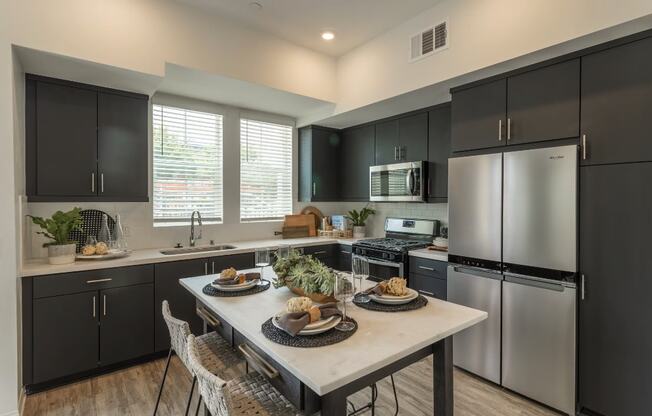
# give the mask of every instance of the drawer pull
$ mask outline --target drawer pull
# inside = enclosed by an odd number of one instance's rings
[[[92,313],[92,317],[95,318],[96,318],[96,296],[93,296],[92,300],[93,302]]]
[[[317,251],[311,254],[316,255],[325,254],[328,252],[321,250],[323,251]]]
[[[432,297],[436,297],[434,293],[427,291],[419,289],[418,292],[425,294]]]
[[[90,280],[86,281],[87,284],[91,284],[107,282],[112,281],[112,278],[102,278],[104,279],[100,279]]]
[[[349,255],[353,254],[350,252],[345,250],[341,250],[341,253]]]
[[[196,310],[196,314],[205,321],[212,327],[217,327],[221,326],[221,323],[206,311],[202,308],[197,307]]]
[[[107,312],[107,304],[106,295],[103,295],[103,316],[106,316]]]
[[[425,270],[429,271],[433,271],[433,272],[435,271],[434,268],[432,268],[424,266],[419,266],[419,268]]]
[[[271,379],[275,378],[279,376],[279,372],[270,364],[254,351],[246,344],[242,344],[237,347],[242,353],[247,361],[258,371],[263,373],[267,378]]]

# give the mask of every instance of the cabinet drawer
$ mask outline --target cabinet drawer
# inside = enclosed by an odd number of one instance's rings
[[[410,274],[415,273],[425,276],[432,277],[440,279],[446,279],[447,275],[447,267],[448,263],[440,261],[432,260],[416,257],[409,257],[409,270]]]
[[[233,328],[220,316],[198,301],[197,300],[196,311],[197,314],[208,327],[208,331],[214,330],[232,346],[233,346]]]
[[[33,277],[33,298],[39,298],[106,289],[109,288],[142,284],[154,282],[153,264],[140,266],[106,269]]]
[[[321,259],[331,257],[335,254],[336,248],[339,246],[335,244],[326,245],[312,246],[302,247],[303,253],[307,255],[311,255],[321,260]]]
[[[418,274],[410,273],[408,281],[409,287],[424,295],[444,300],[447,298],[447,284],[446,280],[426,276]]]

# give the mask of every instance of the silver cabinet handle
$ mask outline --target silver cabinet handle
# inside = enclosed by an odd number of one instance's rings
[[[316,194],[316,182],[313,181],[312,188],[312,196],[315,196]]]
[[[96,296],[93,296],[92,301],[93,299],[92,316],[94,319],[96,316]]]
[[[432,292],[427,291],[419,289],[418,292],[434,297],[435,297],[435,294]]]
[[[395,160],[398,160],[398,148],[396,145],[394,148],[394,156]]]
[[[584,300],[585,298],[585,284],[586,286],[585,280],[585,276],[583,273],[581,276],[581,300]]]
[[[212,274],[215,274],[215,262],[213,261],[212,260],[211,265]]]
[[[341,253],[344,254],[351,255],[352,253],[345,250],[341,250]]]
[[[103,316],[106,316],[107,312],[107,304],[106,295],[103,295]]]
[[[419,266],[420,269],[431,271],[434,271],[434,268],[432,268],[424,266]]]
[[[208,275],[208,262],[205,262],[205,275]]]
[[[247,361],[258,371],[264,374],[267,378],[271,379],[275,378],[279,376],[279,372],[270,364],[266,361],[258,354],[246,344],[242,344],[237,347],[242,353]]]
[[[502,119],[499,119],[498,128],[498,140],[501,141],[502,141]]]
[[[88,284],[94,284],[99,283],[112,281],[112,278],[101,278],[103,279],[99,279],[89,280],[85,282]]]
[[[587,138],[586,134],[583,134],[582,137],[582,159],[585,160],[587,159]]]
[[[94,193],[95,193],[95,172],[92,172],[91,175],[91,192]]]
[[[509,141],[511,138],[511,118],[507,118],[507,140]]]
[[[314,255],[326,254],[328,252],[324,251],[317,251],[312,253]]]
[[[100,175],[100,189],[101,193],[104,193],[104,175],[102,172]]]
[[[221,326],[221,323],[206,311],[202,308],[198,307],[196,309],[196,314],[205,321],[212,327],[217,327]]]

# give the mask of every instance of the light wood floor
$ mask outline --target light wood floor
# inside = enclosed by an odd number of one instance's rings
[[[23,416],[107,416],[112,415],[137,416],[151,414],[158,390],[158,384],[166,361],[162,359],[32,395],[27,397]],[[557,416],[554,412],[507,391],[485,382],[462,371],[455,370],[455,416]],[[395,375],[400,405],[400,416],[432,416],[432,368],[430,359],[426,359],[407,368]],[[159,409],[158,416],[182,415],[185,409],[191,379],[180,361],[174,356]],[[379,384],[379,400],[376,407],[376,416],[394,415],[394,401],[389,378]],[[353,403],[359,406],[369,401],[369,388],[350,398]],[[196,396],[191,404],[194,411]]]

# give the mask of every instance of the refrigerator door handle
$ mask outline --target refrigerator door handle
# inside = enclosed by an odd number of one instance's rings
[[[562,292],[567,288],[576,288],[576,283],[557,281],[531,276],[521,275],[513,273],[505,272],[505,281],[517,284]]]

